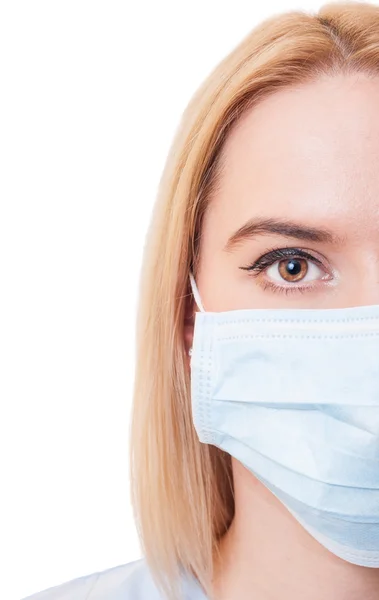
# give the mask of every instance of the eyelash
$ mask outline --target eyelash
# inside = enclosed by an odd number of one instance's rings
[[[284,259],[295,258],[302,258],[311,261],[326,271],[326,269],[322,261],[304,250],[299,248],[274,248],[260,257],[255,261],[248,265],[240,267],[243,270],[248,271],[250,275],[256,278],[263,272],[275,263]],[[313,289],[316,284],[296,285],[289,283],[286,285],[280,286],[272,282],[267,280],[260,283],[260,284],[264,290],[269,290],[276,293],[283,293],[287,295],[294,293],[304,293]]]

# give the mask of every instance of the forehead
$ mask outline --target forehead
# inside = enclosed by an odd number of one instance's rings
[[[245,220],[257,215],[264,217],[295,218],[318,225],[334,221],[336,226],[352,224],[358,219],[372,225],[372,219],[379,216],[379,79],[356,74],[326,77],[314,82],[276,92],[245,114],[228,137],[223,150],[224,166],[220,188],[210,207],[210,214],[225,224],[225,234]]]

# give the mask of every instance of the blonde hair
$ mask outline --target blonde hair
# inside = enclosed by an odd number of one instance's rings
[[[183,570],[193,573],[210,597],[213,559],[220,538],[229,527],[234,513],[233,489],[230,457],[219,449],[199,442],[192,423],[189,376],[183,334],[190,269],[196,270],[202,219],[207,205],[220,180],[222,147],[229,131],[244,112],[272,93],[289,86],[317,80],[318,76],[359,72],[375,75],[379,73],[379,7],[367,3],[327,3],[316,14],[294,11],[269,18],[253,29],[231,53],[214,69],[194,95],[186,109],[176,133],[160,182],[156,203],[147,239],[140,285],[135,384],[131,434],[131,474],[132,500],[143,551],[154,578],[168,598],[180,598],[179,579]]]

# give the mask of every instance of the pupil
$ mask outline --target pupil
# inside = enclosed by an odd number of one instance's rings
[[[287,265],[286,268],[287,272],[291,275],[298,275],[301,271],[301,266],[300,261],[296,260],[290,260]]]

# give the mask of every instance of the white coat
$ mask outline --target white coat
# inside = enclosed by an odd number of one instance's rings
[[[21,600],[164,600],[163,596],[157,590],[145,561],[141,559],[136,561],[91,574],[80,577],[24,598]],[[193,578],[185,578],[183,582],[183,595],[181,600],[207,600],[197,581]]]

